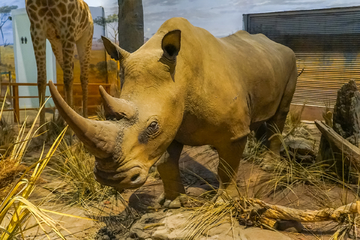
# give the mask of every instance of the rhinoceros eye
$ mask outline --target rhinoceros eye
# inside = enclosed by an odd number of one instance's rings
[[[153,121],[154,122],[151,122],[147,128],[147,133],[150,135],[152,135],[156,133],[157,131],[158,133],[159,127],[159,126],[157,122]]]

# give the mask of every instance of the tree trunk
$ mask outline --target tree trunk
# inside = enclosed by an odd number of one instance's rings
[[[317,124],[318,128],[323,132],[319,149],[318,160],[334,160],[334,164],[335,170],[339,177],[343,177],[351,182],[357,179],[352,179],[351,169],[351,165],[360,170],[360,164],[357,163],[359,155],[354,154],[359,150],[360,136],[360,93],[358,90],[354,81],[350,79],[349,83],[344,84],[338,91],[336,103],[334,107],[333,119],[332,124],[332,128],[328,127],[326,131],[324,126],[318,123]]]
[[[144,41],[144,32],[143,11],[142,0],[118,0],[119,10],[119,15],[118,13],[119,21],[118,25],[119,33],[119,46],[129,52],[133,52],[137,50],[141,46],[143,45]]]
[[[360,124],[360,94],[354,81],[350,79],[349,83],[344,84],[338,91],[336,103],[334,107],[333,124],[334,130],[344,138],[359,148]]]

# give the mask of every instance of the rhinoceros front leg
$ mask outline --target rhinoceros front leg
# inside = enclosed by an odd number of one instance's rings
[[[242,155],[244,149],[247,141],[247,137],[246,136],[235,142],[229,143],[219,147],[216,147],[220,158],[218,168],[219,184],[219,188],[218,193],[214,199],[214,201],[219,200],[219,196],[222,196],[222,194],[225,190],[227,196],[234,198],[239,197],[239,190],[236,183],[237,179],[237,174],[239,165]]]
[[[173,141],[167,149],[159,163],[157,167],[164,185],[164,194],[159,198],[159,203],[165,207],[170,208],[177,208],[181,207],[184,203],[184,197],[181,196],[181,194],[185,194],[185,190],[183,185],[181,181],[179,167],[179,161],[182,149],[183,149],[183,144]]]

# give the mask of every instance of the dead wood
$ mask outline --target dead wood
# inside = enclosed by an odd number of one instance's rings
[[[303,210],[297,209],[276,205],[268,204],[260,200],[256,199],[248,199],[248,202],[255,206],[264,208],[268,209],[261,216],[270,219],[277,219],[294,221],[303,222],[313,222],[332,221],[339,222],[342,216],[348,214],[360,214],[360,201],[353,203],[348,204],[335,209],[333,208],[328,208],[320,210]]]
[[[353,166],[355,166],[359,171],[360,167],[360,149],[352,144],[337,133],[336,134],[335,130],[330,127],[326,124],[320,121],[316,120],[315,123],[317,127],[325,138],[338,149],[342,150],[343,154],[347,156]]]

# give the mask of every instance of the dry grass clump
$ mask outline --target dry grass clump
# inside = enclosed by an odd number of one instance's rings
[[[55,140],[66,126],[67,125],[65,121],[60,117],[56,116],[55,111],[55,109],[53,109],[53,112],[51,121],[47,122],[45,126],[46,128],[46,141],[50,141],[50,142]]]
[[[95,158],[86,149],[83,143],[75,140],[71,146],[65,142],[63,142],[60,147],[60,153],[57,157],[53,168],[54,172],[64,184],[58,186],[58,188],[52,190],[57,194],[59,199],[66,202],[70,205],[84,204],[86,205],[93,201],[100,201],[114,197],[116,199],[123,200],[121,195],[116,190],[111,187],[104,186],[95,180],[93,170],[95,163]],[[92,118],[98,120],[106,120],[105,115],[105,111],[103,105],[100,105],[97,110],[97,116]],[[57,124],[54,120],[52,124]]]
[[[282,151],[280,157],[272,155],[274,156],[271,162],[272,164],[272,176],[269,181],[273,187],[273,190],[284,188],[292,187],[297,184],[304,184],[321,185],[325,179],[336,180],[328,170],[330,168],[326,162],[315,162],[315,141],[308,128],[305,124],[301,122],[301,116],[305,106],[304,104],[300,109],[296,109],[289,112],[283,134],[274,126],[268,126],[276,130],[277,133],[270,138],[278,137],[282,143]],[[249,160],[257,164],[261,163],[265,156],[269,156],[269,151],[263,143],[263,140],[256,139],[255,134],[253,133],[248,136],[248,142],[245,151],[245,160]],[[310,146],[306,145],[309,150],[297,151],[296,147],[288,145],[295,141],[302,143],[307,140],[311,143]]]
[[[274,176],[274,180],[278,182],[284,182],[287,184],[305,183],[308,184],[318,185],[322,180],[327,179],[335,180],[332,175],[327,173],[329,172],[325,170],[330,167],[324,162],[317,162],[313,161],[305,162],[298,161],[296,155],[291,152],[286,144],[285,139],[279,132],[273,136],[281,139],[282,145],[284,149],[282,157],[273,159],[273,163],[275,167],[273,172]]]
[[[104,121],[106,120],[105,111],[103,104],[102,104],[97,107],[96,116],[97,120]]]
[[[63,142],[60,147],[61,153],[57,157],[54,168],[55,174],[59,176],[63,181],[63,185],[59,186],[60,191],[56,191],[61,199],[66,201],[71,205],[81,204],[90,201],[101,201],[117,194],[115,189],[102,185],[96,181],[93,171],[95,158],[89,154],[82,143],[78,142],[70,146]]]
[[[16,161],[13,160],[15,159],[6,158],[0,160],[0,201],[2,201],[6,196],[12,187],[12,183],[21,176],[21,173],[25,171],[26,167],[20,164]]]
[[[15,131],[13,126],[3,119],[3,109],[4,111],[6,101],[5,100],[9,91],[9,88],[8,88],[3,99],[3,102],[1,107],[0,116],[0,153],[3,154],[8,150],[14,142],[14,139],[16,135]]]
[[[262,160],[262,157],[261,157],[267,150],[266,146],[263,144],[263,140],[261,138],[260,140],[256,138],[254,132],[252,132],[248,135],[247,139],[247,142],[244,150],[243,157],[244,155],[244,160],[248,160],[253,162],[257,164],[260,164]]]
[[[8,150],[9,147],[14,143],[14,139],[16,135],[16,133],[12,125],[8,123],[8,122],[1,118],[0,123],[0,153],[3,154],[6,152],[3,150]]]
[[[26,239],[23,232],[26,230],[26,221],[32,216],[36,219],[37,225],[41,227],[45,234],[48,235],[44,228],[43,224],[47,225],[53,231],[62,239],[65,239],[58,229],[59,224],[57,223],[42,210],[27,200],[35,188],[36,183],[47,164],[55,152],[65,133],[66,129],[58,137],[44,158],[42,153],[39,160],[31,166],[27,168],[25,172],[0,205],[0,230],[2,230],[1,240],[13,239],[20,234],[22,239]],[[22,156],[21,152],[26,149],[26,146],[30,139],[26,137],[25,145],[19,148],[16,155],[20,157]],[[25,175],[32,170],[31,176],[27,179]],[[6,228],[1,226],[6,223]],[[7,222],[4,220],[11,219]]]
[[[316,160],[316,146],[314,138],[305,124],[300,121],[301,115],[304,108],[304,104],[301,109],[294,113],[289,113],[286,126],[287,131],[283,134],[279,132],[273,135],[272,137],[278,137],[282,143],[282,157],[273,159],[274,171],[273,169],[271,180],[269,181],[274,190],[285,188],[292,189],[297,184],[307,184],[313,186],[315,186],[318,190],[317,196],[321,195],[323,200],[325,199],[322,204],[329,206],[331,203],[324,188],[325,184],[330,183],[338,184],[347,189],[352,189],[344,180],[343,177],[339,177],[333,170],[332,161],[320,161]],[[305,150],[305,154],[299,149],[291,149],[289,145],[289,139],[298,139],[303,142],[310,142],[309,150]]]
[[[21,126],[17,138],[15,139],[16,135],[13,126],[9,124],[2,118],[5,101],[3,101],[2,107],[0,113],[0,200],[1,202],[10,190],[11,185],[20,174],[25,170],[25,166],[21,165],[22,155],[20,150],[24,145],[21,141],[29,141],[29,139],[24,138],[25,129],[25,125]],[[8,89],[4,98],[5,99],[8,92]]]
[[[44,158],[44,148],[38,161],[25,169],[22,167],[25,171],[13,187],[8,192],[7,188],[3,189],[3,194],[6,190],[7,194],[0,205],[0,239],[4,240],[18,238],[25,239],[24,233],[27,220],[32,216],[35,218],[38,226],[47,234],[43,225],[47,225],[53,231],[62,239],[65,239],[59,231],[58,228],[58,224],[53,220],[39,208],[27,200],[35,188],[36,183],[47,164],[55,152],[63,137],[67,129],[64,129],[60,135],[56,139]],[[41,108],[30,129],[26,132],[26,120],[21,127],[12,149],[8,153],[7,155],[2,155],[0,161],[1,165],[9,164],[6,171],[1,171],[1,176],[6,177],[7,181],[6,183],[11,187],[11,181],[15,180],[9,178],[9,172],[13,173],[15,176],[14,171],[19,169],[20,165],[27,150],[30,142],[33,138],[37,136],[37,130],[35,130],[35,124],[41,110]]]

